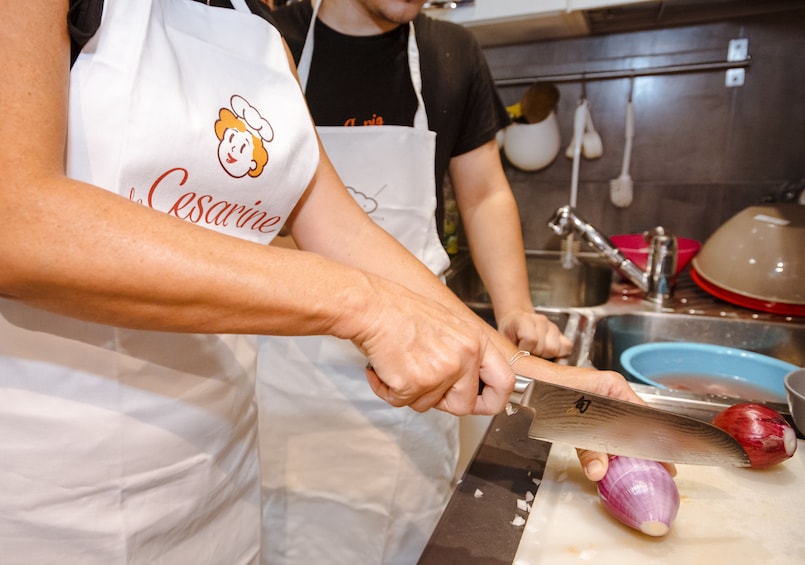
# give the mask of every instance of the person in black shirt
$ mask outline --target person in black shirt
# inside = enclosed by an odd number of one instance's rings
[[[527,278],[518,209],[501,164],[495,133],[511,122],[499,98],[480,47],[465,28],[420,14],[423,0],[325,0],[315,5],[306,0],[275,9],[272,14],[291,49],[312,115],[327,152],[352,195],[374,219],[440,276],[449,264],[438,234],[444,214],[443,181],[449,176],[476,265],[490,293],[499,330],[523,350],[551,358],[569,353],[570,343],[548,319],[534,311]],[[264,558],[265,562],[415,563],[448,498],[457,457],[457,419],[444,414],[388,410],[351,384],[359,380],[365,361],[327,338],[271,338],[262,341],[258,373],[264,496]],[[315,405],[316,419],[305,418],[297,407]],[[309,390],[317,390],[317,399],[309,401]],[[370,484],[361,468],[371,468]],[[319,469],[329,470],[326,481],[320,476]],[[309,445],[303,455],[296,445]]]

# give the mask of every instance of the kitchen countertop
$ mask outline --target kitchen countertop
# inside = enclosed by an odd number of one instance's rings
[[[805,521],[805,442],[800,438],[796,456],[782,464],[763,470],[678,465],[676,481],[681,497],[680,511],[670,533],[662,538],[647,537],[623,525],[607,514],[599,503],[594,484],[585,479],[572,447],[527,439],[530,417],[525,412],[501,413],[492,420],[485,437],[455,491],[419,561],[419,565],[554,565],[593,561],[601,563],[758,563],[783,565],[805,562],[805,543],[799,530]],[[526,509],[517,506],[529,499],[528,492],[535,496]],[[519,525],[512,523],[517,515],[524,519]]]
[[[805,441],[800,440],[797,451],[791,459],[767,469],[752,469],[706,466],[678,465],[675,480],[681,499],[678,513],[668,534],[660,538],[651,537],[625,526],[609,515],[600,503],[595,485],[585,479],[573,447],[557,444],[551,449],[542,484],[523,532],[514,560],[515,565],[573,565],[587,562],[619,565],[736,564],[786,565],[805,562],[805,540],[802,536],[802,526],[805,522]]]
[[[482,565],[509,564],[515,561],[533,563],[524,532],[535,527],[538,518],[529,515],[528,509],[518,508],[527,498],[529,492],[535,497],[534,506],[545,517],[545,499],[556,498],[556,485],[551,483],[543,497],[539,497],[539,488],[548,467],[548,480],[555,474],[554,465],[567,465],[560,449],[550,458],[551,443],[528,439],[529,416],[522,412],[511,414],[505,412],[495,416],[448,504],[419,561],[419,565]],[[677,313],[743,317],[758,320],[783,321],[799,325],[805,323],[803,319],[780,317],[733,307],[710,297],[693,284],[688,277],[680,278],[677,294],[677,308],[668,315]],[[627,302],[634,302],[628,287],[614,285],[610,302],[619,310]],[[801,439],[796,467],[805,478],[804,452],[805,443]],[[805,555],[805,543],[797,538],[791,542],[797,544],[792,550],[798,556]],[[696,467],[686,466],[682,479],[695,475]],[[529,520],[518,525],[512,523],[516,516]],[[752,470],[730,470],[723,471],[752,473]],[[573,528],[564,527],[563,531],[573,534]],[[593,485],[581,477],[581,482]],[[800,483],[797,488],[805,493]],[[805,498],[801,505],[805,509]]]

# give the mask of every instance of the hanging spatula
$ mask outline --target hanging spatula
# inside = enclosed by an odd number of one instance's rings
[[[632,85],[630,84],[629,94],[625,112],[625,140],[624,153],[621,172],[619,177],[610,181],[610,197],[612,204],[618,207],[624,208],[629,206],[633,199],[633,181],[629,173],[634,134],[634,119],[632,97]]]

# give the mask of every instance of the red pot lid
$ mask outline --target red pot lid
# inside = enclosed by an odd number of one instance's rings
[[[695,270],[692,266],[690,271],[691,277],[698,286],[710,294],[718,298],[736,305],[754,310],[762,311],[782,315],[802,317],[805,316],[805,305],[762,300],[742,295],[725,289],[707,280]]]

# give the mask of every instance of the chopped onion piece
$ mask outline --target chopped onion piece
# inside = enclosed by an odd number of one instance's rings
[[[519,526],[523,526],[526,522],[525,518],[521,516],[518,515],[517,514],[511,522],[510,521],[511,525],[519,527]]]

